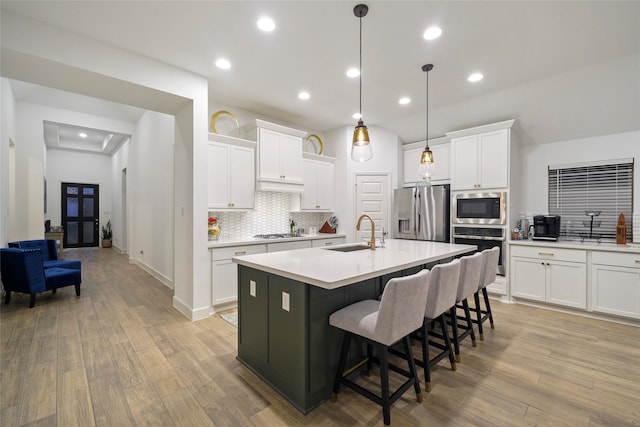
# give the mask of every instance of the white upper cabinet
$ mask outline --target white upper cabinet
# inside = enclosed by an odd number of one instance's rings
[[[307,211],[333,211],[334,207],[334,163],[335,159],[327,157],[304,153],[304,157],[303,161],[304,167],[304,191],[301,196],[301,203],[300,210]]]
[[[489,125],[464,131],[449,132],[446,136],[451,136],[451,153],[452,157],[451,168],[451,180],[452,190],[479,190],[509,187],[509,170],[510,128],[513,120],[493,125]],[[491,128],[502,127],[498,129]]]
[[[307,134],[305,132],[256,119],[256,125],[245,129],[248,138],[254,138],[257,142],[257,189],[261,191],[303,192],[302,138]]]
[[[255,197],[255,142],[210,133],[208,147],[208,208],[220,210],[235,209],[253,209]]]
[[[403,182],[405,186],[411,186],[423,181],[422,177],[419,174],[419,168],[421,157],[425,144],[424,142],[406,144],[403,148],[404,152],[403,161]],[[450,179],[450,143],[443,143],[436,145],[429,145],[434,157],[435,170],[434,174],[431,178],[431,182],[435,184],[440,183],[447,183]]]

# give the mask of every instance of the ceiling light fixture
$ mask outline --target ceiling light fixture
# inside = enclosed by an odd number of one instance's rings
[[[351,78],[354,78],[359,76],[360,75],[360,71],[356,68],[351,68],[347,70],[346,75]]]
[[[306,100],[310,99],[310,94],[307,92],[303,91],[298,94],[298,98],[302,100]]]
[[[401,105],[406,105],[410,103],[411,102],[410,98],[406,97],[403,97],[399,99],[398,103]]]
[[[265,32],[270,32],[274,30],[275,29],[275,25],[274,21],[270,18],[265,16],[266,17],[262,17],[257,21],[257,25],[259,29]]]
[[[364,4],[358,4],[353,9],[354,15],[359,18],[360,28],[360,44],[359,57],[360,63],[359,67],[360,71],[359,94],[360,92],[359,102],[360,100],[359,107],[360,118],[354,130],[351,153],[351,158],[355,161],[364,162],[371,159],[373,155],[367,128],[362,121],[362,78],[361,74],[362,66],[362,19],[368,12],[368,6]]]
[[[426,73],[426,138],[425,136],[426,145],[421,157],[419,168],[419,175],[423,177],[424,180],[429,181],[435,170],[434,158],[428,144],[429,133],[428,120],[429,95],[428,86],[428,74],[433,68],[433,64],[426,64],[422,66],[422,70]]]
[[[82,138],[86,138],[87,136],[87,134],[83,132],[79,133],[79,136]]]
[[[468,81],[471,82],[476,82],[482,80],[484,76],[480,73],[473,73],[468,77]]]
[[[442,30],[438,27],[434,26],[429,28],[424,32],[423,37],[426,40],[433,40],[437,38],[442,34]]]
[[[227,59],[221,58],[217,60],[216,60],[215,64],[218,68],[223,69],[229,69],[231,66],[230,62]]]

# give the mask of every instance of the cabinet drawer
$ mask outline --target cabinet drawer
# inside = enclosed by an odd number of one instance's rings
[[[640,268],[640,253],[625,253],[602,251],[592,251],[592,264],[596,264],[634,268]]]
[[[340,244],[345,243],[345,238],[331,238],[329,239],[322,239],[312,240],[312,247],[320,247],[336,245]]]
[[[293,241],[278,243],[269,243],[267,246],[267,252],[274,252],[290,250],[303,249],[311,248],[311,241],[307,240],[296,240],[298,241]]]
[[[586,251],[543,246],[525,246],[511,245],[511,256],[516,256],[549,260],[555,260],[571,262],[579,262],[586,263]]]
[[[236,256],[264,253],[266,252],[266,245],[246,245],[240,246],[211,249],[212,255],[212,260],[219,260],[230,259]]]

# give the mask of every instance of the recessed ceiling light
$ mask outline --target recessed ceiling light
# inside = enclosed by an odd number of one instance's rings
[[[82,138],[86,138],[87,136],[87,134],[83,132],[79,133],[79,136]]]
[[[411,102],[410,98],[406,97],[403,97],[399,99],[398,103],[402,105],[405,105],[410,103]]]
[[[303,91],[298,94],[298,98],[302,100],[306,100],[310,99],[310,94],[307,92]]]
[[[442,34],[442,30],[438,27],[434,26],[429,28],[425,31],[423,35],[424,39],[428,40],[432,40],[437,38]]]
[[[471,82],[476,82],[482,80],[484,76],[480,73],[473,73],[468,77],[468,81]]]
[[[216,66],[221,69],[229,69],[231,66],[230,62],[226,59],[225,58],[221,58],[215,61]]]
[[[270,18],[265,16],[266,17],[262,17],[257,21],[257,25],[259,29],[266,32],[270,32],[274,30],[275,29],[275,25],[274,21]]]
[[[347,70],[346,75],[351,78],[359,77],[360,73],[359,69],[355,68],[351,68]]]
[[[359,119],[361,118],[361,114],[357,112],[352,115],[353,119]]]

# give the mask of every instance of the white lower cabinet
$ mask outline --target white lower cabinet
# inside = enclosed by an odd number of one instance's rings
[[[232,262],[232,258],[236,256],[264,253],[267,251],[267,245],[249,245],[211,249],[211,256],[212,260],[211,269],[211,289],[212,299],[211,304],[215,309],[230,303],[235,303],[237,300],[237,264]]]
[[[605,313],[634,318],[640,318],[640,254],[624,253],[618,253],[594,251],[592,255],[591,266],[591,311]]]
[[[303,240],[289,241],[285,242],[275,243],[269,243],[267,246],[267,252],[274,252],[290,250],[301,249],[307,249],[312,247],[311,241],[305,239]]]
[[[510,270],[513,296],[533,300],[577,308],[586,309],[587,282],[586,277],[586,252],[582,250],[563,249],[550,247],[532,247],[512,246],[511,251]]]
[[[346,238],[342,237],[340,238],[336,238],[320,239],[312,240],[312,247],[323,247],[335,245],[342,244],[346,242]]]

